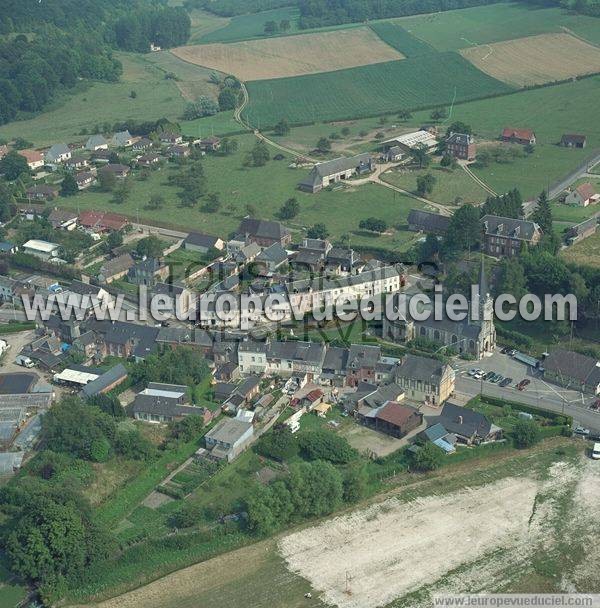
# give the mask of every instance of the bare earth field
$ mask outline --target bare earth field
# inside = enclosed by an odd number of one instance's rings
[[[359,66],[403,59],[403,55],[383,42],[371,29],[362,27],[329,32],[299,35],[226,44],[215,44],[184,46],[172,50],[173,54],[186,61],[233,75],[242,80],[257,80],[279,78],[337,70]]]
[[[545,34],[490,44],[480,45],[460,50],[461,54],[479,69],[491,76],[512,85],[525,86],[567,79],[571,77],[600,71],[600,49],[566,33],[556,33],[554,34]]]

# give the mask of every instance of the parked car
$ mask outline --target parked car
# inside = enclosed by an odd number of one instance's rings
[[[512,357],[517,353],[517,351],[513,349],[511,350],[507,353],[507,354]]]
[[[483,376],[484,380],[489,381],[493,376],[494,378],[495,374],[493,371],[489,371]]]
[[[596,460],[600,460],[600,443],[596,442],[593,446],[591,454],[591,458]]]
[[[523,379],[518,383],[516,387],[519,391],[523,391],[530,382],[531,381],[527,379]]]
[[[504,378],[501,374],[496,374],[491,380],[492,383],[497,383],[501,382]]]
[[[584,427],[579,426],[575,428],[573,432],[578,435],[585,437],[589,436],[591,431],[588,429]]]
[[[504,378],[499,384],[499,386],[504,387],[508,386],[508,385],[512,384],[513,380],[512,378],[508,377],[509,378]]]
[[[483,371],[481,370],[477,370],[473,377],[477,380],[481,380],[481,379],[484,375]]]
[[[474,377],[477,373],[477,369],[473,368],[468,371],[468,375],[472,377]]]

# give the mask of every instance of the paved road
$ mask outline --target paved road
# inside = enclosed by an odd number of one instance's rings
[[[457,367],[456,392],[472,396],[479,394],[515,401],[534,407],[538,407],[559,413],[566,413],[574,418],[575,423],[600,431],[600,414],[588,408],[596,400],[593,396],[585,394],[549,383],[531,372],[527,366],[505,355],[494,353],[494,355],[481,361],[460,363]],[[509,387],[500,387],[489,382],[476,380],[467,375],[468,370],[474,367],[488,371],[495,371],[506,377],[510,377],[514,380]],[[517,391],[514,385],[524,378],[528,378],[531,382],[524,391]]]

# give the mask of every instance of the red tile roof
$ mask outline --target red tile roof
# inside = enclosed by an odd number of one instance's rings
[[[377,418],[394,425],[400,427],[406,423],[412,415],[418,412],[415,408],[403,405],[395,401],[388,401],[384,406],[376,415]]]
[[[516,129],[507,127],[503,129],[503,134],[502,134],[504,138],[515,138],[527,140],[531,139],[534,135],[533,130],[529,129]]]
[[[315,389],[311,391],[304,397],[309,401],[313,402],[323,397],[323,391],[319,389]]]
[[[579,193],[583,200],[588,200],[593,197],[596,193],[594,187],[589,183],[583,183],[576,188],[577,192]]]
[[[36,150],[19,150],[18,153],[26,159],[28,163],[40,162],[44,159],[44,155]]]
[[[129,222],[125,216],[108,212],[85,211],[79,214],[79,223],[85,227],[114,230],[121,230]]]

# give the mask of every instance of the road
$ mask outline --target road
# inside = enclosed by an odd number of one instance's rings
[[[470,397],[480,394],[522,403],[529,406],[537,407],[558,413],[564,413],[573,417],[575,425],[582,425],[600,432],[600,414],[589,409],[589,405],[595,401],[595,397],[549,383],[531,372],[530,368],[506,355],[496,352],[490,357],[477,362],[466,362],[456,365],[456,392],[464,394]],[[506,377],[511,377],[513,381],[510,386],[504,387],[485,381],[475,380],[466,373],[472,368],[479,368],[485,371],[494,371]],[[527,377],[531,381],[524,391],[516,391],[515,384]]]

